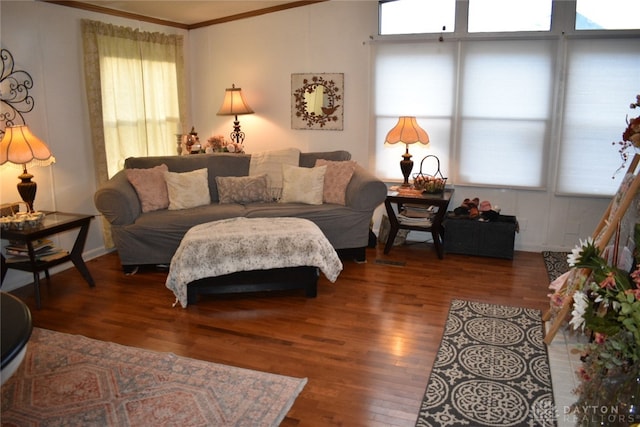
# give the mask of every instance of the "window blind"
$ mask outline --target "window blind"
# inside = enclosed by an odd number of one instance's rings
[[[635,117],[640,113],[629,109],[629,105],[640,91],[640,44],[637,38],[627,39],[589,39],[567,40],[567,73],[560,141],[560,154],[557,189],[560,194],[613,195],[619,186],[624,171],[614,174],[621,164],[621,160],[616,148],[611,143],[621,141],[622,132],[626,129],[625,117],[630,116]]]
[[[405,147],[385,147],[383,143],[386,134],[400,115],[416,116],[420,125],[430,134],[430,147],[409,147],[415,160],[428,154],[438,155],[444,170],[455,178],[455,183],[528,187],[540,187],[544,185],[545,170],[544,155],[549,136],[555,51],[554,43],[549,41],[512,41],[461,41],[453,43],[382,43],[375,46],[374,64],[376,135],[376,173],[383,178],[398,178],[397,164]]]

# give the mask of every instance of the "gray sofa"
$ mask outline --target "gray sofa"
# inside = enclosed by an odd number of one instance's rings
[[[193,226],[207,222],[235,217],[296,217],[308,219],[317,225],[340,255],[360,261],[365,261],[365,250],[370,240],[370,225],[374,209],[384,202],[387,192],[386,184],[358,165],[347,187],[344,205],[323,203],[319,205],[297,203],[257,202],[245,204],[233,203],[219,203],[215,176],[245,176],[249,175],[250,154],[211,153],[193,155],[128,158],[125,162],[125,168],[145,169],[165,164],[170,172],[186,172],[207,167],[211,204],[182,210],[159,210],[143,213],[137,193],[130,183],[124,170],[120,171],[96,191],[94,198],[95,206],[110,224],[113,240],[125,272],[131,272],[141,265],[169,264],[185,233]],[[351,154],[345,151],[300,153],[299,167],[314,167],[317,159],[336,161],[350,160]]]

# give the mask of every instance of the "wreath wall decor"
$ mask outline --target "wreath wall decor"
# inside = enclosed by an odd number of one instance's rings
[[[291,78],[292,92],[292,129],[318,130],[343,130],[343,121],[344,101],[343,97],[344,73],[320,73],[318,74],[292,74]]]
[[[23,115],[33,110],[34,106],[34,99],[28,92],[33,86],[33,81],[31,75],[26,71],[14,69],[14,62],[12,54],[6,49],[0,49],[0,139],[4,136],[5,128],[10,126],[26,124]]]

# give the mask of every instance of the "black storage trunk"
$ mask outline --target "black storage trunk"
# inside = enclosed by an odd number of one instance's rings
[[[515,234],[518,227],[516,217],[512,216],[500,215],[495,221],[482,221],[463,218],[446,218],[443,223],[444,229],[444,246],[445,252],[490,257],[513,259]]]

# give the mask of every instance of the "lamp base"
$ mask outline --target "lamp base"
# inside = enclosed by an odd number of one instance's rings
[[[23,200],[27,205],[28,209],[28,212],[33,212],[33,205],[37,189],[37,184],[31,181],[32,175],[27,172],[25,167],[22,174],[18,178],[22,181],[17,184],[17,188],[20,195]]]
[[[403,181],[402,187],[410,187],[409,178],[411,174],[413,167],[414,163],[411,159],[412,155],[407,152],[401,156],[404,158],[400,162],[400,166],[404,179],[404,183]]]
[[[242,144],[245,138],[245,133],[240,130],[240,123],[238,119],[237,114],[233,123],[233,131],[230,135],[231,140],[235,143],[238,144]]]

